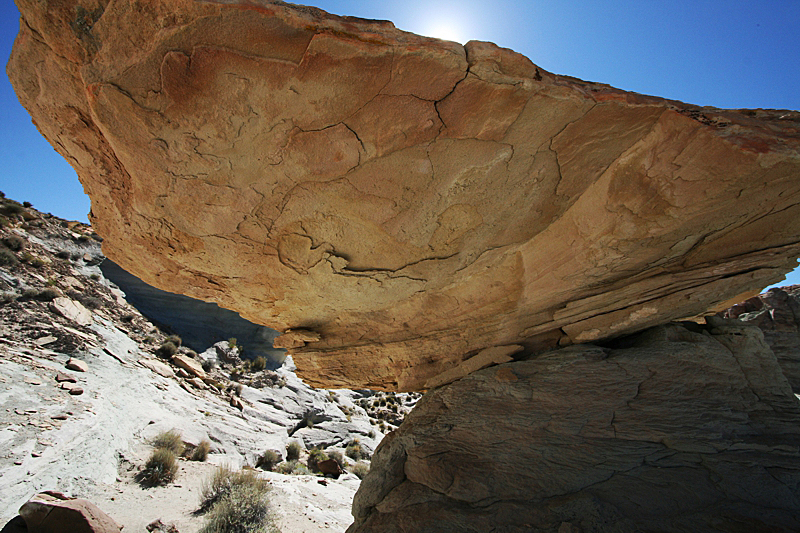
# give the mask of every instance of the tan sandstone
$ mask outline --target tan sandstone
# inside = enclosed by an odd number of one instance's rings
[[[650,97],[549,73],[518,53],[481,41],[462,45],[401,32],[390,23],[332,16],[320,10],[268,1],[236,2],[64,0],[55,4],[18,0],[23,20],[7,70],[18,96],[46,138],[76,170],[92,201],[91,222],[104,238],[104,254],[129,271],[159,288],[211,301],[278,330],[309,330],[316,338],[286,337],[301,376],[313,386],[412,390],[443,383],[484,365],[473,357],[492,347],[523,346],[514,358],[570,344],[620,336],[673,319],[724,308],[783,278],[800,254],[800,114],[786,111],[724,111]]]

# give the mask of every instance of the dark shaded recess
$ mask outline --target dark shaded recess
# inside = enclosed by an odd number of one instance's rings
[[[109,259],[105,259],[100,267],[105,277],[117,285],[125,293],[127,301],[152,322],[164,330],[178,335],[182,338],[183,344],[198,352],[204,351],[215,343],[233,337],[237,339],[237,344],[243,347],[243,357],[253,359],[262,355],[274,364],[281,364],[285,358],[285,350],[273,348],[273,339],[280,334],[275,330],[249,322],[233,311],[224,309],[213,303],[209,303],[182,295],[172,293],[155,288],[126,271]]]

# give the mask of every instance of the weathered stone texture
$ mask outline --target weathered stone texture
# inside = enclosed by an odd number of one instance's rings
[[[795,285],[772,289],[738,304],[719,314],[727,318],[737,318],[749,324],[757,326],[762,330],[766,341],[774,353],[783,372],[796,394],[800,394],[800,286]]]
[[[400,428],[381,442],[354,502],[355,522],[348,533],[529,531],[632,532],[787,532],[800,530],[800,407],[758,328],[713,318],[711,327],[664,325],[618,342],[613,348],[578,344],[528,360],[508,363],[482,370],[426,394]]]
[[[300,373],[311,385],[411,390],[463,376],[483,360],[471,360],[486,348],[523,346],[520,354],[616,336],[739,301],[740,295],[781,279],[800,253],[800,114],[780,111],[720,111],[631,93],[546,72],[521,55],[489,43],[471,42],[464,46],[401,32],[390,23],[331,16],[318,10],[267,1],[237,2],[64,0],[46,3],[18,0],[23,21],[7,70],[19,98],[49,142],[73,165],[92,200],[91,222],[104,237],[104,253],[124,268],[159,288],[212,301],[276,330],[312,330],[320,339],[291,348]]]

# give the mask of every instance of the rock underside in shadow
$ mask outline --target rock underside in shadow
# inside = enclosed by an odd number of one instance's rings
[[[428,393],[398,430],[383,440],[372,460],[372,468],[354,499],[355,522],[347,533],[531,531],[554,532],[788,532],[800,530],[800,427],[800,407],[759,328],[714,318],[709,326],[662,325],[608,347],[575,345],[534,358],[491,367]]]
[[[330,387],[421,390],[457,379],[475,369],[567,345],[612,338],[733,303],[778,280],[795,266],[800,232],[800,114],[788,111],[725,111],[640,95],[549,73],[519,54],[482,41],[461,45],[402,32],[389,23],[328,15],[320,10],[268,1],[238,2],[64,0],[55,4],[18,0],[22,23],[7,70],[18,96],[45,137],[73,165],[92,200],[91,218],[109,258],[153,286],[220,304],[254,322],[308,339],[291,348],[300,375],[311,385]]]

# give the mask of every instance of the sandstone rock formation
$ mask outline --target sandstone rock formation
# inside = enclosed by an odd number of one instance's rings
[[[511,362],[477,372],[427,394],[399,429],[382,441],[354,502],[355,523],[347,533],[444,532],[638,532],[643,531],[788,532],[800,530],[800,427],[800,407],[758,327],[711,317],[711,326],[662,325],[606,348],[590,345],[571,346],[528,360]]]
[[[22,506],[19,511],[26,523],[27,529],[30,533],[117,533],[121,531],[118,525],[107,515],[94,504],[86,500],[67,497],[60,493],[47,491],[36,495]]]
[[[278,330],[310,330],[317,339],[292,349],[301,376],[315,386],[415,390],[449,382],[476,369],[564,345],[618,336],[675,319],[725,307],[782,277],[800,253],[800,114],[781,111],[724,111],[639,95],[546,72],[521,55],[482,41],[460,45],[401,32],[390,23],[332,16],[319,10],[264,0],[237,2],[65,0],[55,4],[18,0],[23,22],[7,70],[19,97],[48,141],[74,166],[92,200],[91,220],[105,240],[104,252],[125,269],[159,288],[211,301]]]
[[[800,285],[772,289],[736,305],[720,314],[727,318],[737,318],[750,324],[758,326],[762,331],[766,341],[774,353],[783,372],[796,394],[800,394]]]

